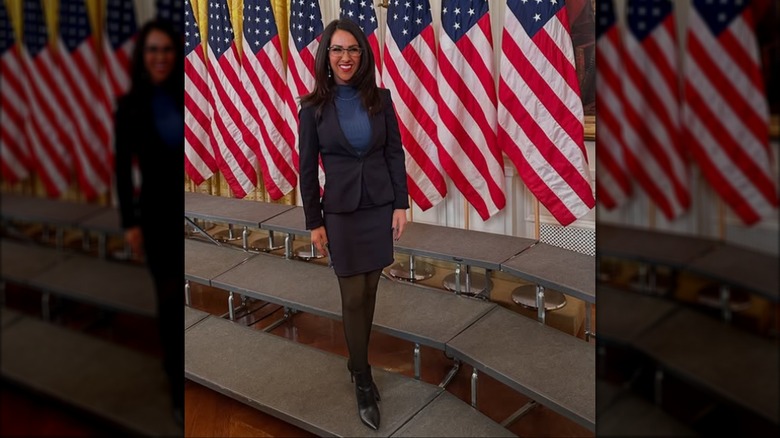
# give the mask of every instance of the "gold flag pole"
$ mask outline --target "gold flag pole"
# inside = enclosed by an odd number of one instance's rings
[[[540,239],[540,206],[538,198],[535,198],[534,207],[534,213],[535,235],[535,239],[538,240]]]
[[[464,198],[464,229],[469,230],[470,228],[470,220],[469,209],[469,205],[468,201]]]
[[[726,225],[725,214],[726,216],[725,206],[723,201],[718,195],[717,199],[718,203],[718,236],[721,241],[726,241]]]
[[[653,200],[649,200],[648,219],[649,217],[649,228],[651,229],[655,229],[656,227],[656,210],[655,206],[652,201]]]

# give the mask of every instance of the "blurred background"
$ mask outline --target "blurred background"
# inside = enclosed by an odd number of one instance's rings
[[[778,390],[780,307],[778,296],[778,151],[780,139],[780,2],[773,0],[594,0],[566,2],[573,16],[571,30],[586,121],[586,144],[599,204],[576,225],[595,235],[598,323],[596,327],[598,436],[706,436],[720,433],[749,436],[777,436],[780,411]],[[162,17],[182,30],[184,0],[3,0],[0,4],[0,141],[3,274],[1,435],[62,435],[101,436],[111,433],[168,435],[177,431],[159,362],[162,353],[155,326],[154,296],[143,258],[124,246],[113,185],[112,115],[118,98],[129,87],[129,59],[139,27],[149,19]],[[500,214],[501,221],[481,222],[473,210],[454,214],[447,224],[531,236],[539,232],[539,209],[514,175],[519,201]],[[184,177],[183,190],[232,197],[223,175],[217,173],[201,183]],[[412,212],[417,220],[435,222],[466,205],[456,193],[434,210]],[[267,201],[271,199],[260,178],[246,198]],[[284,23],[289,3],[274,2],[277,22]],[[336,2],[322,2],[324,16],[336,17]],[[205,15],[204,1],[193,1],[199,16]],[[540,222],[558,225],[543,209]],[[294,192],[276,202],[294,204]],[[56,205],[32,200],[60,200]]]
[[[777,435],[780,412],[778,387],[780,307],[778,303],[778,86],[780,51],[780,4],[775,1],[681,1],[599,0],[597,7],[597,286],[599,318],[597,349],[597,436],[708,436],[723,433],[742,436],[772,436]]]
[[[131,89],[130,62],[140,28],[151,19],[165,20],[182,33],[182,0],[78,0],[74,1],[4,0],[0,4],[0,158],[2,230],[2,375],[0,436],[103,436],[124,435],[173,436],[182,434],[181,419],[177,419],[162,364],[163,348],[159,335],[155,291],[143,255],[132,251],[125,244],[116,195],[114,167],[114,115],[119,97]],[[140,186],[139,173],[133,174],[136,191]]]

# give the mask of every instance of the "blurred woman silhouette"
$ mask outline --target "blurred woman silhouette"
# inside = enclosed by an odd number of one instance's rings
[[[170,384],[173,414],[179,425],[183,423],[184,362],[183,357],[183,292],[184,250],[181,230],[184,211],[183,189],[184,175],[184,97],[183,42],[170,23],[163,21],[149,21],[140,30],[132,57],[131,72],[132,85],[128,93],[119,99],[115,116],[115,160],[116,188],[125,239],[135,253],[143,255],[154,282],[157,301],[157,318],[163,351],[163,365]],[[141,181],[140,190],[136,192],[133,185],[132,170],[134,159],[139,167]]]

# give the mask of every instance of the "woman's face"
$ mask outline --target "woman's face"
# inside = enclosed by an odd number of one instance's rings
[[[165,81],[171,73],[174,67],[175,57],[174,43],[166,33],[158,30],[151,30],[147,36],[144,49],[144,65],[150,77],[151,82],[156,85]]]
[[[350,32],[339,29],[333,33],[330,43],[331,50],[329,50],[329,64],[333,73],[334,80],[337,84],[344,85],[348,83],[359,67],[361,59],[360,48],[357,40]],[[338,54],[338,47],[342,53]],[[349,49],[352,49],[352,55]]]

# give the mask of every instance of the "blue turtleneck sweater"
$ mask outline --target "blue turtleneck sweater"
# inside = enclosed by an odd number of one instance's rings
[[[348,85],[337,85],[336,91],[335,102],[339,123],[346,138],[359,155],[363,155],[367,150],[370,144],[371,136],[371,128],[367,111],[364,107],[358,93],[357,89]]]
[[[175,100],[161,87],[154,87],[152,98],[152,110],[154,118],[155,126],[164,144],[171,148],[181,148],[184,143],[184,119],[182,109],[178,107]]]

